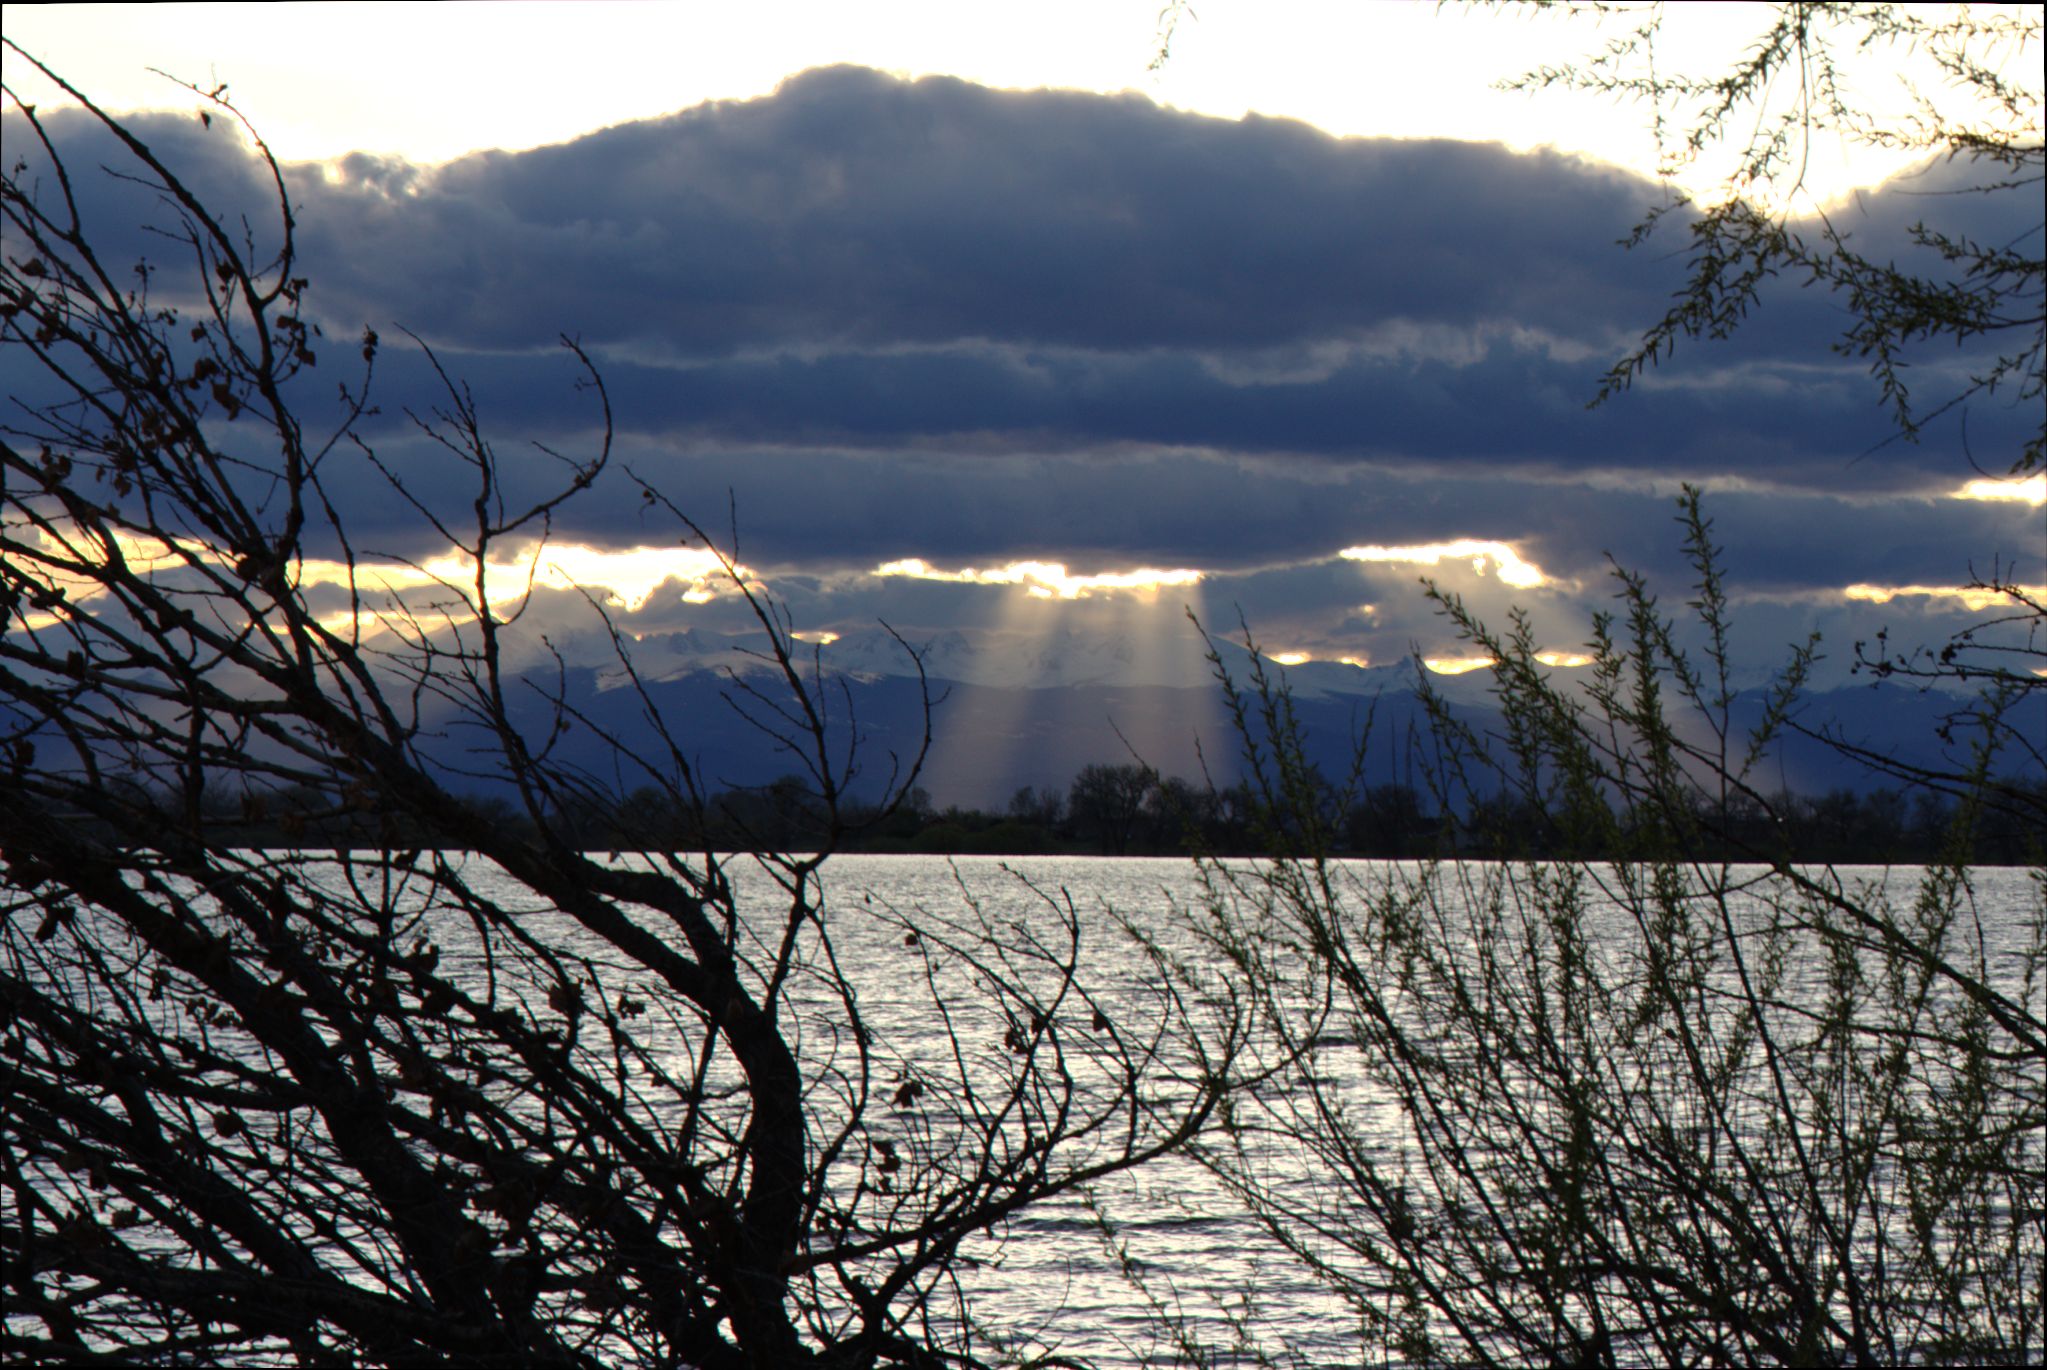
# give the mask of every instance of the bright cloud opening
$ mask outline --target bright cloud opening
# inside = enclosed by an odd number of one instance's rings
[[[1296,651],[1269,654],[1269,659],[1283,666],[1297,666],[1312,660],[1311,653]]]
[[[1841,593],[1847,600],[1886,604],[1901,597],[1959,601],[1968,611],[1977,612],[1992,608],[2016,607],[2016,601],[2005,591],[1977,586],[1956,587],[1919,585],[1887,586],[1860,583],[1847,586]],[[2014,587],[2035,600],[2047,598],[2047,585]]]
[[[107,530],[113,546],[109,547],[102,535],[71,526],[68,531],[38,530],[39,540],[49,559],[14,567],[25,579],[49,588],[60,589],[68,598],[87,599],[101,592],[100,583],[88,574],[73,574],[57,563],[69,561],[91,565],[105,564],[116,552],[127,566],[146,575],[184,563],[189,555],[206,559],[203,546],[195,543],[171,543],[118,530]]]
[[[167,541],[118,529],[95,532],[71,525],[36,530],[45,558],[30,557],[9,566],[29,586],[56,592],[59,597],[81,604],[105,593],[103,584],[89,572],[73,572],[63,563],[74,563],[88,567],[109,564],[116,555],[129,569],[149,578],[193,562],[225,564],[202,543],[188,540]],[[63,619],[54,612],[17,610],[19,626],[33,633],[56,625]],[[0,631],[11,625],[0,619]]]
[[[493,604],[523,597],[529,585],[556,588],[602,589],[609,592],[605,603],[630,613],[641,609],[662,585],[672,580],[685,584],[681,599],[691,604],[705,604],[732,585],[722,559],[708,549],[680,547],[638,547],[613,551],[579,544],[545,544],[507,562],[491,562],[487,567],[489,596]],[[424,563],[423,570],[435,578],[462,585],[474,583],[474,561],[456,552]]]
[[[2036,507],[2047,505],[2047,473],[2020,479],[1983,479],[1971,480],[1949,494],[1948,498],[1981,501],[2000,501],[2023,502]]]
[[[1437,674],[1454,676],[1495,666],[1495,659],[1487,656],[1425,658],[1423,663],[1428,670]],[[1545,666],[1563,669],[1582,668],[1593,663],[1594,657],[1580,653],[1550,650],[1537,653],[1534,659]]]
[[[709,549],[639,547],[613,551],[580,544],[530,544],[521,554],[486,565],[486,594],[493,607],[521,600],[533,587],[601,590],[605,605],[630,613],[641,609],[666,582],[681,582],[683,602],[702,605],[733,589],[733,572]],[[459,617],[474,614],[475,562],[463,553],[452,551],[418,564],[365,559],[354,562],[302,557],[291,570],[295,589],[352,585],[359,594],[400,596],[438,586],[460,595]],[[69,536],[44,530],[41,540],[53,560],[95,564],[117,553],[130,568],[152,577],[191,564],[226,566],[221,552],[196,541],[168,541],[111,530],[112,548],[99,536],[78,531]],[[90,574],[73,574],[47,562],[38,565],[33,578],[82,603],[104,592]],[[322,626],[338,634],[373,631],[382,624],[380,610],[337,611],[317,617]],[[37,612],[21,624],[38,630],[57,621],[54,615]],[[443,604],[435,611],[444,616],[454,606]],[[745,568],[737,568],[740,576],[752,581]]]
[[[602,590],[605,605],[636,613],[663,585],[674,580],[685,586],[679,597],[690,604],[703,604],[734,588],[732,574],[716,554],[705,549],[639,547],[612,551],[580,544],[534,544],[510,559],[489,561],[485,566],[487,599],[494,606],[520,600],[533,588]],[[475,560],[463,553],[451,551],[417,565],[361,560],[352,569],[347,563],[306,558],[299,567],[297,585],[308,586],[355,583],[360,589],[393,594],[440,584],[469,596],[476,580]],[[741,566],[736,573],[751,582],[751,574]]]
[[[1104,592],[1127,592],[1150,595],[1165,587],[1197,585],[1202,579],[1201,571],[1183,568],[1172,569],[1140,568],[1132,571],[1083,575],[1070,574],[1064,563],[1029,561],[1011,563],[1000,568],[947,570],[935,567],[920,558],[908,558],[882,564],[872,573],[878,576],[895,576],[955,583],[994,585],[1023,585],[1030,597],[1073,601]]]
[[[1468,560],[1476,575],[1494,574],[1505,584],[1518,588],[1532,588],[1553,584],[1552,580],[1536,565],[1523,559],[1513,547],[1503,542],[1462,539],[1453,542],[1403,546],[1362,546],[1346,548],[1339,553],[1343,558],[1368,563],[1394,563],[1435,566],[1445,561]]]
[[[601,588],[608,591],[607,604],[632,612],[641,608],[663,584],[673,579],[686,585],[683,600],[702,604],[732,586],[732,576],[716,553],[696,547],[645,547],[611,550],[576,544],[532,544],[516,556],[487,564],[487,588],[493,605],[522,597],[530,586]],[[307,556],[294,567],[293,583],[300,587],[353,584],[370,592],[399,592],[441,583],[467,590],[475,583],[475,560],[452,550],[418,565],[365,559],[354,564]],[[176,546],[154,538],[114,531],[117,552],[130,567],[148,575],[193,561],[223,565],[222,555],[203,544],[181,540]],[[95,537],[66,543],[46,532],[42,540],[53,556],[91,562],[108,554]],[[98,591],[95,579],[54,575],[50,579],[81,598]],[[752,579],[745,568],[738,568],[740,576]]]

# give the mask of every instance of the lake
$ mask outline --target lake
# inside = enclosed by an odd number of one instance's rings
[[[904,1181],[987,1118],[1007,1119],[999,1136],[1021,1165],[1032,1163],[1022,1111],[1001,1102],[1037,1010],[1015,990],[1038,992],[1064,1057],[1038,1056],[1049,1077],[1071,1078],[1078,1107],[1114,1093],[1117,1061],[1141,1060],[1161,1110],[1185,1095],[1196,1052],[1215,1047],[1244,986],[1202,934],[1208,908],[1229,907],[1241,952],[1261,958],[1277,1013],[1313,1009],[1319,990],[1284,919],[1259,903],[1270,891],[1261,862],[1199,868],[1183,858],[1006,858],[844,855],[824,867],[821,912],[785,989],[782,1027],[814,1083],[812,1118],[830,1121],[855,1057],[874,1071],[872,1100],[847,1153],[835,1174],[875,1179],[874,1155],[901,1155]],[[1360,1337],[1359,1313],[1271,1239],[1251,1209],[1194,1157],[1178,1153],[1034,1206],[960,1249],[957,1278],[983,1328],[1031,1354],[1080,1358],[1121,1370],[1156,1354],[1160,1307],[1231,1364],[1240,1324],[1317,1364],[1356,1364],[1379,1346]],[[481,861],[453,857],[467,884],[516,914],[516,933],[564,959],[548,964],[504,944],[485,957],[465,912],[444,904],[406,928],[418,904],[404,888],[366,890],[393,911],[397,950],[437,944],[439,973],[499,1006],[515,1002],[544,1024],[567,963],[606,1012],[637,995],[658,1003],[631,1028],[649,1053],[686,1079],[694,1044],[661,1036],[658,987],[612,948]],[[1475,946],[1458,931],[1487,906],[1538,941],[1556,934],[1541,918],[1515,922],[1528,881],[1556,881],[1561,869],[1336,862],[1327,875],[1347,919],[1372,902],[1437,913],[1453,959]],[[1987,982],[2039,1013],[2036,873],[1985,868],[1959,896],[1946,944],[1956,958],[1980,960]],[[1357,1023],[1337,1012],[1304,1041],[1300,1069],[1273,1078],[1325,1092],[1370,1154],[1392,1164],[1413,1151],[1399,1111],[1365,1073]],[[1760,868],[1705,872],[1725,886],[1724,910],[1741,943],[1776,909],[1823,921],[1845,906],[1892,905],[1900,919],[1915,919],[1915,872],[1844,867],[1793,901]],[[1268,1197],[1340,1223],[1353,1202],[1312,1153],[1258,1129],[1284,1119],[1293,1098],[1250,1094],[1238,1121]],[[1587,867],[1579,969],[1631,984],[1644,929],[1626,914],[1616,871]],[[1844,984],[1844,964],[1805,953],[1794,939],[1780,958],[1770,1002],[1788,1031]],[[738,948],[766,978],[788,902],[763,870],[738,860],[729,869],[746,922]],[[1659,1060],[1629,1026],[1595,1024],[1638,1071]],[[238,1052],[233,1022],[202,1014],[198,1030],[225,1059]],[[1415,1019],[1404,1026],[1432,1050],[1460,1052],[1471,1044],[1429,1037],[1441,1025]],[[1085,1134],[1071,1144],[1076,1157],[1113,1154],[1115,1137]],[[308,853],[298,878],[332,886],[336,872]],[[10,951],[32,966],[44,944],[10,932]],[[609,1050],[588,1017],[580,1050],[601,1062]],[[193,1032],[154,992],[140,1011]],[[1729,973],[1722,958],[1699,992],[1723,995]],[[808,976],[826,946],[841,978]],[[669,1104],[654,1090],[645,1115],[659,1125]],[[942,1331],[955,1314],[937,1303],[928,1315]],[[1246,1051],[1281,1054],[1266,1031]],[[848,1028],[847,986],[866,1037]],[[1864,954],[1880,972],[1879,942],[1865,938]],[[258,1072],[276,1068],[258,1053],[243,1055]],[[1375,943],[1375,954],[1398,960],[1399,946]],[[1914,1069],[1923,1078],[1944,1068],[1931,1058]],[[995,1100],[961,1106],[974,1089]],[[804,1238],[828,1249],[828,1232]]]

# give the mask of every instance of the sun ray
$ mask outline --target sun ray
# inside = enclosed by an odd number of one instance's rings
[[[1191,571],[1176,579],[1145,571],[1091,576],[1053,575],[1044,563],[1027,563],[1030,573],[943,572],[921,577],[972,586],[992,598],[976,646],[990,654],[977,669],[977,676],[936,719],[935,744],[924,782],[938,801],[1001,805],[1019,784],[1063,786],[1081,764],[1138,760],[1198,780],[1195,739],[1217,756],[1222,717],[1220,701],[1209,685],[1204,643],[1185,613],[1202,614],[1201,577]],[[1098,678],[1078,678],[1061,654],[1083,648],[1107,649],[1088,662]],[[1094,750],[1087,756],[1074,755],[1076,737]],[[914,575],[932,568],[916,560],[916,569],[886,572]],[[1160,598],[1166,588],[1183,592],[1172,600]],[[1013,664],[1015,678],[1004,679],[1005,662]],[[1082,627],[1070,627],[1074,613],[1083,616]],[[1032,688],[1055,680],[1065,688]]]

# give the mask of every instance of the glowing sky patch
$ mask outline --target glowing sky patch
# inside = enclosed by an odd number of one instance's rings
[[[107,595],[107,586],[90,570],[73,572],[63,563],[75,563],[88,568],[112,565],[115,558],[148,581],[190,566],[225,568],[229,559],[203,542],[185,539],[168,540],[112,528],[94,531],[74,527],[37,530],[45,557],[8,566],[29,584],[58,591],[75,606]],[[367,563],[358,568],[356,584],[361,588],[388,590],[429,583],[429,578],[410,567],[379,568]],[[293,585],[347,583],[347,567],[341,563],[311,559],[295,568]],[[363,614],[346,610],[317,617],[318,623],[339,635],[364,629]],[[37,632],[63,623],[62,614],[37,611],[18,615],[17,623],[26,631]]]
[[[317,615],[315,620],[322,629],[335,637],[355,641],[369,637],[392,625],[386,615],[374,610],[357,608],[343,610]]]
[[[35,530],[45,556],[8,564],[7,569],[29,586],[56,591],[73,604],[89,601],[105,593],[104,585],[90,573],[71,572],[63,563],[76,563],[87,567],[108,564],[116,553],[130,569],[148,577],[186,565],[192,560],[220,562],[200,544],[186,541],[171,542],[110,528],[103,534],[68,525],[60,529],[44,528]],[[16,609],[13,624],[0,622],[0,628],[17,627],[35,633],[60,624],[64,616],[41,609]]]
[[[1343,3],[1338,0],[1203,0],[1177,26],[1171,60],[1155,68],[1158,3],[1038,0],[1028,6],[897,0],[854,6],[822,0],[750,5],[555,3],[473,5],[389,4],[371,12],[330,2],[271,7],[260,25],[224,5],[120,6],[72,4],[11,7],[8,33],[116,108],[182,104],[152,66],[201,82],[228,80],[285,158],[320,160],[367,148],[434,163],[480,147],[532,147],[713,99],[763,96],[791,71],[844,61],[907,74],[946,73],[1009,89],[1139,90],[1174,107],[1233,119],[1250,111],[1304,120],[1337,135],[1504,139],[1517,148],[1552,146],[1653,174],[1662,167],[1694,194],[1716,199],[1731,168],[1725,156],[1675,166],[1642,117],[1614,117],[1613,105],[1595,98],[1539,98],[1493,86],[1532,67],[1582,59],[1620,31],[1475,8]],[[1758,35],[1753,6],[1685,5],[1664,15],[1663,45],[1701,72],[1739,58]],[[1909,153],[1820,138],[1800,167],[1801,196],[1825,202],[1901,168]],[[1929,89],[1946,79],[1928,60],[1879,46],[1852,56],[1856,101],[1898,119],[1913,113],[1907,79]],[[2038,46],[2013,44],[2003,57],[2006,77],[2029,89]],[[531,83],[503,73],[546,70],[554,98],[531,99]],[[55,104],[55,95],[33,87],[29,98]]]
[[[87,599],[103,592],[100,582],[89,575],[72,573],[53,562],[74,562],[89,566],[105,564],[116,551],[127,566],[145,575],[186,563],[188,555],[204,556],[204,548],[197,544],[166,542],[157,538],[133,535],[119,530],[107,530],[112,546],[99,534],[71,526],[68,532],[44,528],[36,531],[48,561],[39,560],[13,568],[29,581],[62,591],[72,599]]]
[[[641,547],[610,550],[579,544],[531,544],[509,559],[491,561],[486,568],[486,587],[493,606],[521,598],[533,587],[604,590],[606,605],[636,613],[670,580],[683,584],[682,600],[701,604],[733,588],[733,574],[717,554],[705,549]],[[453,551],[416,565],[365,558],[354,564],[321,558],[301,558],[293,569],[292,582],[299,589],[353,584],[360,592],[399,593],[438,585],[470,594],[476,579],[474,559]],[[223,567],[227,560],[215,549],[184,539],[174,543],[111,529],[112,549],[97,535],[77,530],[67,535],[43,529],[40,538],[51,559],[101,565],[115,549],[129,568],[148,576],[197,562]],[[78,600],[103,593],[98,580],[40,561],[30,575]],[[751,582],[751,574],[743,567],[734,570]]]
[[[580,544],[549,544],[527,550],[513,560],[490,563],[486,568],[487,588],[492,605],[522,598],[530,587],[606,590],[605,604],[632,612],[639,611],[662,585],[674,580],[685,586],[679,598],[691,604],[704,604],[732,586],[731,574],[717,555],[705,549],[641,547],[607,550]],[[458,552],[424,562],[420,570],[434,579],[465,587],[474,584],[474,561]]]
[[[1936,601],[1957,601],[1972,613],[1988,609],[2020,607],[2009,593],[1999,590],[1975,586],[1931,586],[1921,585],[1883,586],[1865,583],[1847,586],[1841,593],[1845,599],[1884,605],[1900,598],[1921,598]],[[2015,587],[2035,600],[2047,599],[2047,585]]]
[[[1454,676],[1492,667],[1497,663],[1491,656],[1426,657],[1422,663],[1430,671],[1437,674]],[[1592,664],[1593,658],[1584,654],[1551,650],[1537,653],[1534,659],[1544,665],[1554,668],[1568,669],[1579,668]]]
[[[888,562],[874,569],[875,576],[908,578],[966,584],[1023,586],[1032,598],[1073,601],[1116,591],[1149,598],[1162,588],[1196,586],[1203,578],[1201,571],[1184,568],[1171,569],[1139,568],[1131,571],[1080,575],[1071,574],[1064,563],[1032,561],[1016,562],[997,568],[966,567],[955,571],[938,568],[918,557]]]
[[[1556,583],[1536,565],[1523,559],[1511,545],[1496,541],[1461,539],[1453,542],[1402,546],[1357,546],[1343,549],[1340,554],[1343,558],[1367,563],[1436,566],[1446,561],[1468,560],[1474,573],[1481,576],[1493,573],[1505,584],[1518,588],[1535,588]]]
[[[680,584],[679,600],[697,606],[736,590],[733,574],[715,554],[704,549],[636,547],[612,551],[580,544],[530,545],[510,558],[488,562],[485,567],[485,592],[491,609],[499,613],[525,599],[533,589],[581,590],[605,607],[633,614],[645,607],[665,584]],[[400,602],[399,618],[408,618],[419,606],[414,599],[420,592],[437,590],[457,597],[459,604],[438,600],[431,608],[436,619],[450,626],[477,615],[475,559],[457,551],[418,564],[365,560],[351,568],[344,562],[305,558],[298,567],[293,581],[299,589],[353,584],[357,593],[391,596]],[[384,613],[354,616],[343,610],[320,620],[333,631],[369,632],[387,620]],[[746,567],[733,568],[752,588],[760,588]]]
[[[1313,659],[1310,653],[1298,651],[1285,652],[1268,654],[1271,660],[1283,666],[1297,666],[1308,662]]]
[[[2047,473],[2022,479],[1974,479],[1949,494],[1949,498],[1966,500],[2023,502],[2036,507],[2047,505]]]

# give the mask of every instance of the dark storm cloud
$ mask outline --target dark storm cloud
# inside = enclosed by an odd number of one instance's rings
[[[630,430],[683,449],[759,445],[932,454],[962,461],[1009,453],[1092,453],[1186,447],[1264,456],[1299,455],[1332,465],[1423,465],[1446,475],[1511,470],[1538,472],[1642,471],[1744,476],[1783,486],[1910,490],[1960,481],[1968,469],[1953,453],[1958,422],[1937,423],[1922,446],[1894,441],[1862,375],[1821,367],[1724,374],[1713,384],[1657,385],[1588,413],[1586,365],[1525,341],[1501,338],[1469,361],[1352,349],[1303,379],[1248,381],[1228,375],[1208,358],[1173,353],[1025,352],[981,347],[739,360],[674,367],[612,357],[601,359],[614,409]],[[451,353],[444,359],[471,384],[485,414],[502,432],[545,435],[582,430],[595,406],[571,392],[572,373],[557,356]],[[404,410],[433,404],[438,383],[416,357],[387,353],[379,389],[389,426],[407,427]],[[1978,450],[1997,451],[2018,440],[2016,411],[1977,407],[1967,433]]]
[[[1287,452],[1339,460],[1406,458],[1505,465],[1782,467],[1786,454],[1842,464],[1883,440],[1883,419],[1870,411],[1857,378],[1818,375],[1796,386],[1672,389],[1635,403],[1585,412],[1585,365],[1505,340],[1470,360],[1356,353],[1307,378],[1260,382],[1231,379],[1202,357],[1182,353],[1014,352],[972,347],[913,353],[842,353],[669,367],[607,357],[602,368],[615,406],[637,430],[741,442],[792,441],[893,448],[973,438],[972,448],[1095,449],[1108,444],[1197,445],[1249,452]],[[583,420],[578,407],[565,403],[558,358],[457,352],[450,357],[495,417],[509,425],[542,430]],[[386,363],[385,396],[425,396],[432,378],[401,360]]]
[[[714,104],[525,153],[479,153],[412,180],[385,164],[343,163],[341,183],[307,186],[308,233],[356,265],[344,284],[366,304],[404,300],[416,328],[468,345],[526,346],[539,317],[595,340],[656,339],[691,356],[794,344],[858,346],[980,338],[1098,348],[1233,347],[1346,334],[1390,317],[1455,321],[1554,316],[1590,305],[1611,319],[1652,306],[1661,290],[1647,264],[1617,273],[1606,249],[1650,195],[1643,183],[1555,155],[1515,156],[1498,147],[1437,141],[1340,141],[1288,120],[1223,121],[1165,111],[1140,98],[994,91],[943,77],[909,83],[863,69],[835,68],[793,77],[770,99]]]
[[[1858,366],[1783,368],[1782,356],[1818,357],[1840,321],[1821,296],[1789,291],[1730,347],[1690,350],[1676,377],[1592,417],[1581,412],[1602,363],[1662,307],[1680,272],[1664,253],[1622,254],[1612,245],[1658,196],[1649,182],[1554,154],[1514,155],[1495,145],[1333,138],[1287,120],[1224,121],[1166,111],[1136,97],[994,91],[945,78],[912,82],[842,67],[793,77],[771,98],[706,106],[523,153],[480,153],[430,171],[367,155],[290,175],[315,302],[341,334],[398,321],[450,349],[508,423],[551,425],[568,409],[527,374],[556,331],[569,331],[600,351],[628,427],[752,440],[906,447],[970,434],[1045,450],[1123,441],[1370,460],[1772,472],[1778,480],[1812,480],[1880,444],[1887,432]],[[135,125],[208,201],[261,226],[267,188],[232,133],[168,114]],[[1897,240],[1930,191],[1925,179],[1859,205],[1842,220],[1860,239]],[[135,188],[88,176],[79,181],[94,224],[122,234],[148,207]],[[62,116],[54,124],[91,160],[111,160],[104,136]],[[1996,451],[2022,420],[1979,411],[1975,442]],[[1864,475],[1909,482],[1915,454],[1894,447]],[[108,254],[170,256],[171,244],[142,235]],[[396,373],[390,412],[423,396]],[[1989,224],[2003,210],[1972,200],[1961,211]]]

